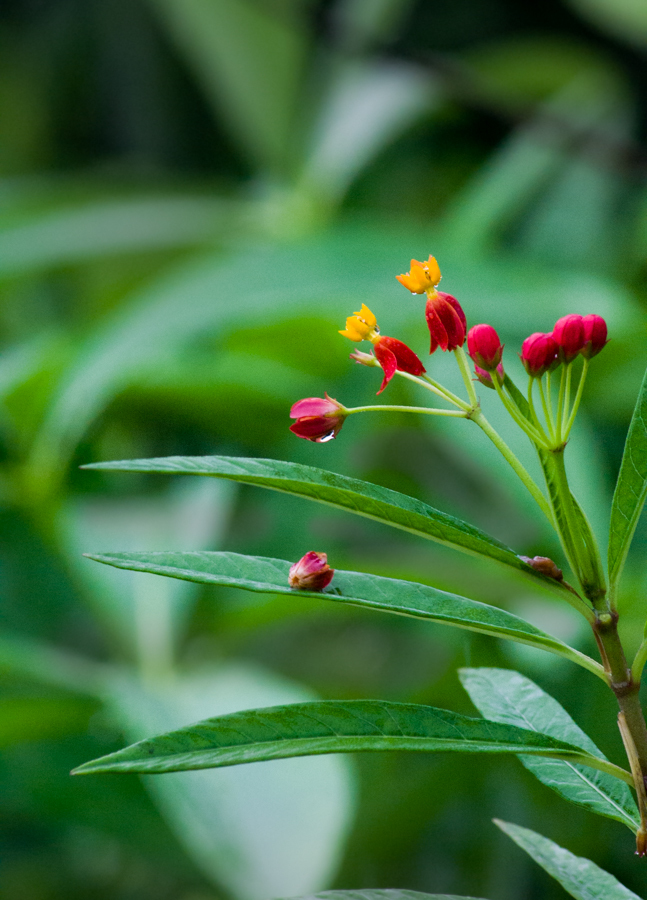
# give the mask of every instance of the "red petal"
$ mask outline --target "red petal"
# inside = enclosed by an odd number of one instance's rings
[[[375,354],[384,372],[384,378],[381,386],[376,395],[380,395],[394,375],[397,369],[397,360],[395,355],[380,339],[375,346]]]
[[[380,338],[376,346],[382,346],[387,348],[395,355],[397,364],[397,369],[408,373],[417,376],[425,373],[425,369],[421,361],[414,352],[404,343],[396,339],[385,336]]]

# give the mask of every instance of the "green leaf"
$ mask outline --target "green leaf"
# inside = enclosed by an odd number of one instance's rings
[[[577,900],[642,900],[638,896],[625,887],[612,876],[587,859],[578,857],[546,838],[530,830],[514,824],[495,819],[495,824],[508,835],[546,871],[561,884],[564,889]]]
[[[626,440],[624,452],[613,498],[610,523],[608,558],[609,578],[612,592],[617,585],[628,553],[629,547],[647,496],[647,374],[646,372],[639,394]]]
[[[479,900],[479,898],[442,894],[428,894],[415,891],[392,889],[377,890],[367,889],[368,890],[332,891],[325,891],[316,894],[290,899],[294,900]]]
[[[546,578],[521,561],[511,549],[468,524],[407,495],[366,482],[305,465],[275,460],[212,456],[208,457],[176,457],[95,463],[85,468],[117,471],[177,474],[206,475],[264,487],[310,499],[378,521],[470,554],[495,560],[522,572],[561,595],[566,589],[552,579]]]
[[[246,711],[209,719],[188,727],[138,743],[78,767],[73,774],[108,772],[134,772],[149,774],[227,766],[259,761],[317,754],[371,750],[447,751],[483,753],[529,753],[569,759],[614,773],[624,780],[632,781],[630,774],[569,744],[513,726],[498,724],[431,707],[375,700],[313,702]]]
[[[294,591],[288,586],[289,561],[247,556],[235,553],[202,551],[172,552],[159,551],[104,554],[86,554],[90,559],[120,568],[168,576],[201,583],[227,585],[257,592],[278,593],[295,597],[308,596],[430,620],[528,644],[566,657],[604,678],[603,670],[598,663],[507,611],[421,584],[367,574],[336,570],[332,585],[323,592]]]
[[[459,671],[461,682],[480,713],[490,720],[506,724],[511,724],[554,737],[576,746],[602,759],[606,758],[591,740],[576,724],[559,703],[543,691],[529,679],[515,671],[492,668],[464,668]],[[520,756],[521,762],[541,781],[566,799],[595,813],[615,819],[626,825],[635,833],[640,825],[639,814],[629,787],[606,774],[563,760],[552,760]]]

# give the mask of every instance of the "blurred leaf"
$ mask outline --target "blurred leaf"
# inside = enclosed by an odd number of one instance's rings
[[[176,484],[160,495],[149,496],[76,498],[69,500],[63,509],[59,523],[70,565],[88,588],[88,596],[130,657],[137,658],[146,671],[165,672],[172,666],[176,650],[194,600],[194,591],[187,585],[166,586],[157,579],[116,579],[110,570],[87,566],[81,555],[91,541],[93,545],[116,541],[137,551],[164,546],[195,548],[218,546],[227,527],[236,488],[223,483],[224,490],[218,489],[218,483],[182,485]]]
[[[294,155],[294,133],[296,126],[297,98],[303,76],[307,41],[296,15],[288,18],[287,14],[273,13],[270,5],[242,0],[151,0],[152,5],[199,79],[207,96],[224,115],[230,128],[251,160],[262,168],[276,172],[286,171],[286,162]]]
[[[576,856],[544,837],[528,829],[495,819],[495,823],[537,862],[546,871],[561,884],[566,891],[577,900],[641,900],[638,896],[618,882],[613,876],[601,869],[592,862],[584,858]]]
[[[36,741],[86,731],[89,718],[96,712],[96,705],[76,697],[57,697],[3,696],[0,703],[0,748],[25,741]]]
[[[354,62],[341,65],[329,89],[329,93],[313,131],[312,146],[306,159],[302,176],[302,187],[316,191],[324,202],[333,205],[338,202],[360,172],[383,148],[432,107],[437,99],[437,89],[427,73],[412,66],[391,62]]]
[[[464,668],[459,671],[460,680],[479,712],[488,719],[505,724],[512,724],[563,740],[601,758],[606,757],[577,725],[559,703],[543,691],[529,679],[514,671],[491,668]],[[628,786],[602,772],[596,772],[567,761],[529,758],[522,755],[519,760],[541,781],[566,799],[595,813],[615,819],[626,825],[635,833],[641,825],[638,810]]]
[[[392,42],[399,32],[414,0],[337,0],[333,9],[334,23],[339,33],[340,41],[345,50],[357,52],[383,41]]]
[[[429,894],[412,891],[394,889],[376,890],[367,889],[351,891],[326,891],[305,897],[293,898],[293,900],[479,900],[477,898],[454,895],[438,894]]]
[[[289,561],[247,556],[234,553],[192,552],[158,552],[151,553],[85,554],[91,559],[116,567],[205,583],[227,585],[253,591],[315,597],[430,620],[528,644],[566,657],[604,678],[601,667],[593,660],[506,611],[417,583],[371,575],[335,570],[334,585],[321,592],[291,589],[288,584]]]
[[[3,632],[0,636],[0,672],[4,671],[22,678],[26,678],[74,692],[94,696],[102,696],[106,679],[112,675],[111,669],[105,664],[95,662],[66,650],[52,647],[36,640]]]
[[[224,228],[232,229],[232,220],[241,219],[241,205],[210,197],[172,195],[97,201],[69,208],[61,207],[20,216],[13,216],[4,222],[0,218],[0,276],[13,276],[48,268],[83,263],[107,256],[173,248],[193,247],[212,243],[215,235]]]
[[[643,48],[647,43],[647,8],[642,0],[568,0],[568,4],[588,20],[592,22],[605,33],[610,33]]]
[[[613,498],[610,523],[608,561],[610,592],[615,593],[636,527],[647,496],[647,373],[641,387],[627,436],[621,465]]]
[[[494,560],[527,574],[543,586],[561,595],[567,590],[561,584],[541,575],[526,564],[511,550],[472,526],[406,495],[366,482],[311,467],[285,461],[213,456],[209,457],[172,457],[156,459],[120,461],[90,464],[84,468],[128,472],[203,475],[223,478],[242,483],[252,484],[300,496],[357,514],[435,541],[466,553]]]
[[[93,774],[103,772],[161,773],[226,766],[297,756],[370,750],[445,751],[487,753],[529,753],[556,758],[566,758],[613,774],[631,784],[631,775],[618,767],[564,742],[520,728],[467,717],[453,712],[426,706],[375,700],[344,701],[323,701],[247,711],[211,719],[136,744],[77,767],[72,774]]]
[[[193,772],[146,780],[146,785],[173,831],[203,872],[241,900],[266,900],[267,896],[290,895],[321,889],[330,879],[336,869],[353,810],[353,774],[347,759],[340,757],[313,759],[283,760],[279,764],[254,766],[215,772]],[[211,712],[229,713],[251,705],[268,705],[302,700],[312,695],[303,688],[264,669],[238,664],[160,682],[147,687],[129,679],[113,683],[112,702],[130,739],[135,740],[167,729],[180,727]]]

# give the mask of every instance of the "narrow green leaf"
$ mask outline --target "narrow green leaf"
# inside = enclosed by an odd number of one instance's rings
[[[638,896],[624,886],[614,877],[587,859],[578,857],[546,838],[530,830],[514,824],[495,819],[495,824],[508,835],[546,871],[561,884],[564,889],[577,900],[642,900]]]
[[[120,568],[168,576],[201,583],[226,585],[259,592],[316,597],[343,603],[430,620],[527,644],[570,659],[604,678],[604,673],[601,666],[595,661],[507,611],[421,584],[367,574],[336,570],[332,585],[323,592],[293,591],[288,584],[289,562],[270,558],[254,557],[228,552],[199,551],[179,552],[128,552],[108,554],[86,554],[90,559]]]
[[[246,484],[252,484],[303,497],[354,513],[435,541],[470,554],[495,560],[522,572],[561,595],[566,589],[552,579],[546,578],[521,561],[514,551],[472,526],[407,495],[367,482],[308,466],[285,461],[217,456],[205,457],[176,457],[95,463],[84,468],[118,471],[202,475],[223,478]]]
[[[365,890],[354,890],[324,891],[316,894],[290,899],[293,900],[479,900],[479,898],[442,894],[430,894],[413,891],[393,889],[369,889]]]
[[[608,558],[609,579],[613,590],[620,577],[635,530],[647,496],[647,374],[646,372],[639,394],[627,436],[620,469],[613,498],[610,523]]]
[[[512,724],[568,742],[602,759],[606,758],[591,740],[576,724],[559,703],[543,691],[529,679],[515,671],[492,668],[463,668],[458,674],[472,701],[481,714],[490,720],[506,724]],[[538,779],[566,799],[595,813],[615,819],[626,825],[635,833],[640,825],[638,810],[628,786],[605,773],[589,769],[565,760],[540,759],[521,755],[520,760]]]
[[[209,719],[164,735],[140,742],[78,767],[73,774],[108,772],[134,772],[150,774],[227,766],[258,761],[317,754],[372,750],[447,751],[482,753],[529,753],[569,759],[617,773],[620,778],[631,780],[631,775],[569,744],[513,726],[498,724],[431,707],[375,700],[313,702],[246,711]]]

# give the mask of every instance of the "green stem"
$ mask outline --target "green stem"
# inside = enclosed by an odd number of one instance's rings
[[[345,414],[351,414],[372,411],[381,411],[417,413],[424,414],[464,418],[468,418],[467,413],[460,411],[448,410],[444,410],[426,407],[416,407],[401,405],[369,405],[355,408],[345,408]]]
[[[645,664],[647,663],[647,638],[644,638],[636,654],[631,667],[632,680],[636,682],[640,682]]]
[[[565,370],[566,376],[565,382],[564,403],[563,414],[560,423],[560,440],[566,440],[566,426],[569,419],[570,396],[572,372],[572,368],[573,362],[566,364]]]
[[[419,380],[425,382],[426,382],[427,389],[431,389],[435,393],[462,409],[467,409],[471,408],[470,405],[454,394],[442,385],[426,375],[422,375]],[[405,377],[408,373],[399,372],[398,374],[405,375]],[[416,376],[411,376],[412,381]]]
[[[463,346],[456,348],[454,352],[468,395],[471,405],[475,407],[478,406],[478,399],[469,366],[469,364]]]
[[[589,363],[589,359],[583,359],[583,366],[577,391],[572,410],[565,427],[564,435],[564,439],[567,439],[574,423],[575,417],[579,408],[583,392],[585,382],[588,371]]]
[[[555,426],[556,440],[557,444],[562,443],[561,432],[561,426],[563,411],[565,390],[566,370],[567,366],[562,369],[558,397],[558,403]]]
[[[493,373],[492,381],[499,397],[508,412],[513,419],[519,426],[530,438],[534,443],[539,445],[548,450],[548,446],[544,437],[519,411],[517,407],[504,394],[495,373]]]
[[[552,396],[552,374],[550,370],[546,372],[546,399],[551,430],[555,433],[555,421],[553,413]]]
[[[554,443],[556,441],[555,426],[553,416],[551,399],[550,394],[550,387],[549,383],[550,373],[547,373],[547,392],[544,391],[544,387],[541,379],[538,379],[539,383],[539,389],[545,418],[551,441]],[[534,379],[530,378],[530,382],[531,386],[529,392],[531,392]]]
[[[520,479],[551,524],[554,526],[553,513],[547,500],[535,482],[520,461],[485,417],[478,407],[472,414],[471,418],[484,432],[501,453]]]

